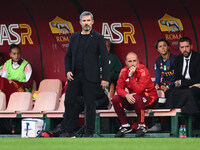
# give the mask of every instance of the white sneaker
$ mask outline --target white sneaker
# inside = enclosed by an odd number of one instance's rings
[[[131,132],[132,130],[131,126],[129,127],[125,127],[121,126],[119,129],[119,130],[115,135],[115,137],[122,137],[127,133]]]
[[[135,137],[143,137],[146,132],[147,132],[146,127],[146,125],[144,124],[138,124],[138,127],[136,132]]]
[[[154,123],[156,124],[146,131],[160,131],[161,129],[161,123]]]

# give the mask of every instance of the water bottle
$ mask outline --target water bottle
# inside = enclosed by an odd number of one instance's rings
[[[15,125],[12,125],[12,128],[11,133],[14,134],[15,134]]]
[[[186,138],[187,136],[187,134],[186,125],[183,125],[183,137]]]
[[[183,138],[183,125],[180,125],[179,132],[179,138]]]

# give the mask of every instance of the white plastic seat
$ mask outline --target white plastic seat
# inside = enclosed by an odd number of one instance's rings
[[[48,111],[52,111],[57,109],[58,107],[58,94],[55,92],[40,92],[37,97],[35,103],[34,108],[32,110],[28,111],[21,111],[21,112],[22,117],[43,117],[43,114],[45,114],[47,110]]]
[[[42,92],[56,92],[60,98],[61,94],[62,88],[62,83],[60,79],[45,79],[41,81],[39,85],[38,91],[41,93]]]
[[[2,111],[0,111],[0,117],[10,118],[15,117],[16,117],[19,112],[20,114],[20,111],[24,111],[31,110],[33,105],[32,104],[32,94],[29,92],[15,92],[12,94],[11,95],[9,99],[8,105],[6,110]]]
[[[53,111],[46,111],[46,116],[50,118],[58,118],[63,117],[63,116],[65,109],[64,102],[65,98],[65,94],[64,93],[61,97],[59,104],[59,106],[57,110]]]
[[[2,92],[0,92],[0,111],[7,109],[6,108],[6,95]]]
[[[163,98],[165,98],[165,94],[163,90],[157,90],[157,93],[158,97]]]

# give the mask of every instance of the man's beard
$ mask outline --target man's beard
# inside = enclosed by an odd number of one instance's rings
[[[83,28],[84,31],[87,32],[93,27],[88,26],[90,25],[85,25]]]
[[[186,58],[189,57],[190,53],[186,52],[183,53],[183,54]]]

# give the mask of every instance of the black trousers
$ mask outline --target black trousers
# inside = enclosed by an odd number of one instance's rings
[[[171,89],[169,93],[168,92],[167,100],[165,106],[165,108],[181,108],[181,111],[186,114],[194,114],[199,113],[199,109],[198,104],[200,97],[200,88],[195,88],[197,87],[191,88],[178,88],[174,87],[176,88]]]
[[[66,89],[65,98],[65,104],[64,123],[64,127],[67,132],[72,133],[74,128],[73,125],[76,124],[78,117],[79,112],[78,114],[76,107],[76,101],[77,97],[82,95],[84,97],[85,109],[85,121],[86,131],[91,132],[93,132],[95,128],[95,114],[96,112],[95,101],[97,94],[97,89],[99,85],[98,83],[94,83],[87,80],[84,75],[84,72],[79,72],[74,76],[74,80],[68,82],[67,91]]]

